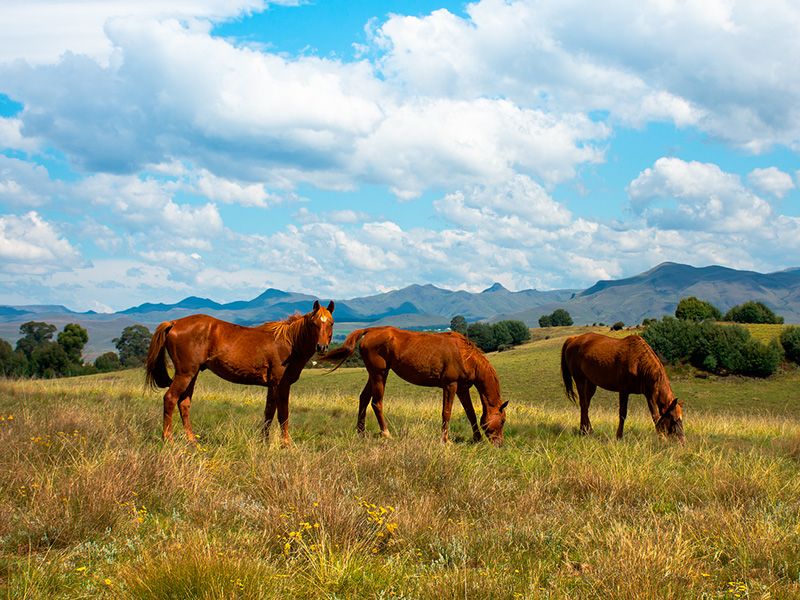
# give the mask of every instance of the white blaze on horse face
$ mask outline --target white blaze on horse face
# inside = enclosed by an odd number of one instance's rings
[[[328,317],[325,316],[321,316],[320,319],[323,323],[328,321]]]

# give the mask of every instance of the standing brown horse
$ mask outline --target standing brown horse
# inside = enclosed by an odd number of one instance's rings
[[[627,412],[629,394],[645,394],[657,432],[661,435],[675,436],[681,442],[685,440],[682,419],[682,402],[674,397],[663,365],[648,344],[638,334],[618,339],[594,333],[587,333],[577,336],[569,337],[562,346],[561,361],[562,376],[568,397],[575,402],[574,380],[577,387],[581,410],[580,431],[584,435],[593,432],[588,413],[591,399],[598,387],[619,393],[619,423],[616,437],[621,440]]]
[[[303,368],[315,352],[325,353],[332,337],[334,301],[324,308],[315,300],[312,311],[304,315],[293,315],[283,321],[265,323],[257,327],[246,327],[230,323],[205,315],[194,315],[160,324],[153,335],[146,361],[146,383],[154,388],[169,388],[164,396],[163,439],[172,440],[172,415],[177,404],[189,442],[196,443],[189,419],[191,400],[198,372],[207,369],[230,382],[268,387],[263,429],[264,438],[268,439],[270,425],[277,409],[283,446],[291,444],[288,429],[288,409],[290,386],[298,379]],[[169,377],[164,353],[169,354],[175,368],[175,378]]]
[[[458,396],[473,429],[473,440],[480,441],[481,433],[468,389],[474,384],[481,398],[482,410],[480,425],[488,438],[496,445],[502,444],[507,402],[502,403],[498,377],[493,367],[479,349],[459,333],[430,333],[409,331],[387,326],[355,330],[346,339],[343,346],[323,356],[323,360],[344,360],[354,353],[357,344],[370,377],[360,396],[357,431],[364,434],[367,405],[371,403],[383,437],[391,437],[383,415],[382,404],[386,380],[390,369],[412,384],[443,388],[442,429],[442,441],[448,442],[448,430],[454,396]]]

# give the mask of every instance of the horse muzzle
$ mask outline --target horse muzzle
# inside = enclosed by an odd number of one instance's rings
[[[328,346],[327,344],[323,345],[324,344],[317,344],[316,346],[316,350],[318,354],[324,354],[327,352]]]

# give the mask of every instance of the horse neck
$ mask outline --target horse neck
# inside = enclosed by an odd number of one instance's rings
[[[500,387],[499,380],[494,370],[483,355],[473,357],[474,362],[475,378],[474,382],[482,401],[486,406],[498,408],[501,403]]]
[[[313,338],[311,330],[311,319],[305,316],[294,323],[290,324],[291,329],[288,333],[288,338],[292,347],[292,354],[296,354],[305,358],[306,360],[311,357],[316,350],[316,340]]]
[[[651,395],[652,398],[658,408],[659,414],[664,414],[674,399],[672,391],[666,376],[662,376],[655,380],[653,384]]]

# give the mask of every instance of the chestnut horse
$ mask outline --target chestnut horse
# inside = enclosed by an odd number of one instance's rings
[[[194,315],[161,323],[153,334],[146,362],[146,383],[153,388],[169,388],[164,396],[163,440],[172,440],[172,416],[175,406],[179,407],[184,429],[190,442],[196,443],[189,418],[192,395],[199,371],[208,369],[222,378],[235,383],[268,387],[263,428],[264,439],[268,439],[270,425],[277,409],[284,447],[291,443],[288,431],[289,399],[290,386],[298,379],[303,368],[315,352],[325,353],[332,337],[334,301],[324,308],[315,300],[312,311],[304,315],[293,315],[283,321],[269,322],[256,327],[246,327],[223,321],[207,315]],[[168,352],[175,369],[175,375],[172,379],[168,374],[165,356]]]
[[[682,419],[682,402],[674,397],[664,368],[657,356],[644,339],[636,334],[620,339],[593,333],[588,333],[577,336],[569,337],[562,346],[561,361],[562,376],[568,397],[574,402],[573,378],[577,388],[581,410],[580,427],[581,434],[592,433],[592,428],[588,414],[590,402],[597,387],[619,393],[619,423],[616,435],[617,439],[622,439],[627,410],[629,393],[645,395],[657,432],[661,435],[675,436],[681,442],[685,440]]]
[[[495,370],[480,350],[459,333],[430,333],[409,331],[386,326],[354,330],[346,339],[342,347],[323,355],[322,360],[342,360],[333,370],[354,353],[357,343],[369,377],[360,396],[357,431],[364,434],[367,405],[371,403],[383,437],[390,437],[382,407],[385,384],[390,370],[412,384],[429,387],[440,387],[443,391],[442,426],[442,442],[448,442],[448,430],[454,396],[458,396],[472,427],[474,441],[481,441],[481,428],[495,445],[502,445],[506,403],[502,403],[499,381]],[[472,384],[477,388],[482,404],[482,414],[479,428],[469,391]]]

